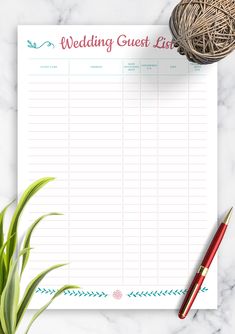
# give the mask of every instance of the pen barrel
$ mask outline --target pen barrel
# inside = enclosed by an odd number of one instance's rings
[[[185,296],[184,300],[180,309],[178,315],[180,319],[184,319],[187,315],[197,295],[200,290],[202,284],[205,278],[205,276],[200,274],[201,273],[197,273],[194,278]]]
[[[223,223],[221,223],[213,239],[212,240],[208,249],[201,264],[201,266],[208,268],[213,260],[214,257],[219,247],[224,235],[227,228],[227,225]]]

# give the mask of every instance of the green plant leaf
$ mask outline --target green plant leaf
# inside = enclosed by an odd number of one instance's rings
[[[44,186],[49,182],[55,179],[51,177],[46,177],[38,180],[31,184],[25,191],[21,197],[13,215],[8,232],[8,240],[14,233],[14,237],[11,240],[7,247],[7,266],[9,266],[10,261],[15,250],[17,241],[17,233],[19,220],[22,213],[25,207],[28,202],[32,197],[35,194]]]
[[[18,270],[18,263],[20,258],[24,253],[29,252],[29,249],[26,249],[20,253],[15,261],[11,260],[9,268],[10,268],[6,284],[2,293],[1,299],[0,312],[0,316],[2,328],[5,334],[15,334],[16,323],[17,315],[17,307],[19,299],[20,281]]]
[[[8,239],[3,245],[0,250],[0,282],[0,297],[2,294],[2,292],[5,286],[7,278],[6,268],[4,258],[5,256],[4,251],[7,245],[10,241],[10,239]],[[0,332],[1,334],[1,330]]]
[[[60,295],[66,290],[71,289],[78,289],[79,287],[80,286],[72,285],[66,285],[64,286],[58,290],[50,300],[49,302],[45,304],[42,308],[37,311],[31,320],[29,324],[25,333],[26,334],[28,334],[29,330],[31,327],[33,323],[48,307],[53,301],[56,298]]]
[[[24,241],[22,250],[23,249],[31,247],[30,246],[30,242],[32,234],[34,230],[39,223],[40,222],[44,219],[49,216],[56,215],[63,215],[60,213],[53,212],[44,215],[40,217],[31,225],[27,231]],[[29,253],[28,253],[24,255],[22,261],[21,276],[27,264],[29,257]]]
[[[1,211],[0,216],[0,246],[1,248],[4,242],[4,235],[3,226],[5,214],[10,205],[15,201],[13,201],[10,203]]]
[[[0,334],[5,334],[2,327],[1,322],[0,323]]]
[[[67,265],[65,264],[58,264],[53,266],[43,271],[39,274],[32,280],[31,281],[26,288],[18,309],[17,316],[16,326],[18,326],[32,298],[36,288],[40,283],[45,276],[50,272],[58,268]]]

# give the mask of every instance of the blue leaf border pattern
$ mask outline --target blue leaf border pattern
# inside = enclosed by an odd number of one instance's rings
[[[173,296],[184,295],[187,293],[187,289],[170,289],[172,290],[168,290],[144,291],[132,291],[126,295],[130,298],[135,297],[133,298],[142,297],[156,297],[169,296]],[[208,288],[204,287],[200,289],[200,292],[207,292],[208,290]]]
[[[39,49],[45,46],[55,48],[55,46],[52,42],[48,41],[43,42],[42,44],[38,45],[34,42],[32,42],[29,40],[27,40],[27,44],[28,48],[37,49]]]
[[[66,290],[62,293],[66,296],[70,296],[85,297],[94,297],[105,298],[109,295],[108,294],[102,291],[96,291],[70,290]],[[58,290],[50,288],[42,288],[38,287],[35,292],[37,294],[46,294],[51,295],[55,294]]]
[[[132,292],[126,294],[127,297],[132,298],[138,298],[151,297],[178,296],[185,295],[187,291],[187,289],[167,289],[169,290],[141,291],[130,291]],[[91,297],[96,298],[94,297],[102,298],[106,298],[110,295],[109,294],[104,292],[105,291],[93,291],[73,290],[66,290],[63,292],[64,296],[77,297]],[[35,291],[36,294],[46,294],[51,295],[55,294],[58,290],[59,289],[47,288],[42,288],[38,287]],[[204,293],[208,291],[208,287],[204,287],[200,289],[200,292]]]

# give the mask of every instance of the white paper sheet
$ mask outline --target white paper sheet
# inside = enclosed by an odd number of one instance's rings
[[[37,289],[31,307],[37,308],[62,285],[68,283],[81,285],[81,289],[67,292],[51,307],[58,308],[177,308],[204,251],[216,221],[216,182],[217,121],[216,108],[216,65],[200,66],[189,62],[172,47],[170,33],[167,26],[19,26],[18,31],[18,97],[19,101],[18,122],[18,185],[19,195],[32,181],[45,176],[53,176],[57,178],[33,199],[22,223],[24,229],[41,214],[53,211],[63,212],[63,216],[50,217],[40,224],[33,236],[32,244],[34,248],[24,282],[50,264],[69,262],[67,266],[50,274]],[[195,303],[196,308],[217,308],[217,288],[216,263],[214,263]]]

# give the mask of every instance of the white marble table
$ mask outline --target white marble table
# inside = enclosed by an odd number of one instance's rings
[[[147,1],[139,0],[29,0],[1,0],[0,5],[0,203],[1,207],[16,195],[16,168],[17,156],[16,125],[17,119],[16,98],[16,28],[18,24],[167,24],[170,13],[177,1],[169,0],[151,0]],[[219,301],[218,310],[191,312],[187,319],[183,321],[178,319],[176,311],[68,311],[48,311],[35,323],[30,333],[35,334],[67,333],[72,334],[130,334],[151,334],[155,333],[164,334],[199,334],[231,334],[235,332],[235,218],[234,218],[219,254]],[[235,53],[219,63],[218,128],[219,133],[218,142],[218,216],[222,215],[226,209],[235,203],[235,67]],[[32,314],[31,310],[26,315],[25,324]],[[23,327],[18,333],[23,334]]]

